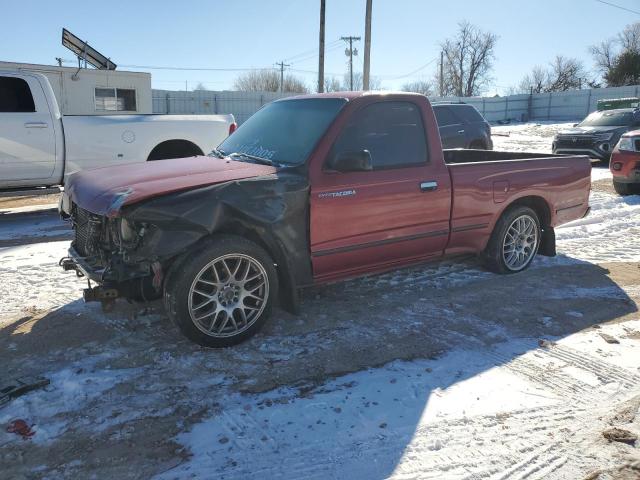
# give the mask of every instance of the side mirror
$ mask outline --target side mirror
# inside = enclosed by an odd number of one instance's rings
[[[373,170],[372,160],[370,152],[366,149],[361,151],[347,151],[336,154],[329,166],[333,169],[340,172],[367,171]]]

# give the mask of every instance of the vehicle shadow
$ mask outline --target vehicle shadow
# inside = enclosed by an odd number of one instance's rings
[[[623,287],[637,283],[637,264],[594,265],[560,257],[517,275],[499,276],[482,271],[474,260],[441,263],[309,289],[303,294],[302,313],[296,317],[279,310],[259,335],[236,347],[218,350],[203,349],[184,339],[158,306],[121,305],[111,314],[102,314],[97,306],[73,302],[53,311],[23,315],[0,328],[0,350],[6,378],[44,373],[53,380],[47,391],[32,393],[0,413],[0,420],[10,415],[28,415],[37,425],[64,424],[46,446],[32,444],[28,461],[9,466],[9,473],[22,474],[37,465],[55,465],[62,473],[96,473],[124,478],[146,476],[166,471],[167,479],[200,472],[232,478],[290,473],[299,478],[353,475],[357,478],[387,478],[398,469],[427,411],[443,409],[460,418],[474,414],[472,389],[468,405],[438,405],[439,393],[482,378],[496,366],[508,365],[539,346],[538,340],[554,341],[601,323],[621,320],[639,310]],[[571,386],[550,375],[538,375],[536,395],[570,400]],[[190,459],[171,439],[192,430],[205,443],[193,445]],[[435,423],[426,451],[436,459],[446,431]],[[445,426],[456,433],[445,438],[471,442],[463,424]],[[450,461],[461,469],[475,458],[471,455]],[[82,452],[85,462],[75,470],[71,463]],[[507,453],[493,468],[508,468]],[[531,378],[534,374],[522,367],[515,375]],[[21,444],[11,441],[3,448],[19,449]],[[73,402],[65,390],[73,382]],[[126,435],[113,435],[134,423]],[[46,401],[48,406],[41,412],[36,407]],[[130,444],[136,445],[136,455],[130,453]]]

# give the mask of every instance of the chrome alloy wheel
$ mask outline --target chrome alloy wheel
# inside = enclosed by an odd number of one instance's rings
[[[217,258],[206,265],[197,275],[191,285],[188,298],[188,307],[191,319],[196,327],[208,336],[217,337],[232,337],[245,331],[258,319],[264,310],[269,297],[269,281],[265,268],[255,259],[245,254],[229,254]]]
[[[524,269],[532,259],[536,252],[538,244],[538,227],[535,219],[528,215],[523,215],[516,218],[511,224],[507,230],[503,243],[502,253],[505,264],[508,269],[512,271],[518,271]]]

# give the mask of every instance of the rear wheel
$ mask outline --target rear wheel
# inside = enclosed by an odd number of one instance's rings
[[[203,244],[192,257],[179,264],[179,271],[170,273],[165,290],[165,305],[169,316],[178,326],[184,335],[198,344],[209,347],[226,347],[242,342],[256,333],[263,325],[271,313],[273,301],[277,294],[278,280],[273,261],[263,249],[254,243],[240,237],[224,236]]]
[[[503,274],[515,273],[526,269],[535,257],[541,240],[541,230],[539,218],[534,210],[525,206],[517,206],[507,210],[498,221],[483,255],[485,266],[492,271]]]
[[[636,184],[616,182],[614,179],[613,185],[616,192],[620,195],[625,196],[640,193],[640,185]]]

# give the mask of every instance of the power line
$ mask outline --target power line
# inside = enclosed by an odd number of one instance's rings
[[[315,53],[309,55],[305,57],[299,58],[295,60],[293,60],[293,63],[298,64],[306,62],[313,59],[314,60],[319,57],[319,52],[315,52]],[[341,48],[342,48],[342,44],[336,44],[332,46],[327,48],[326,47],[325,53],[332,52]],[[285,60],[290,61],[289,59],[285,59]]]
[[[219,68],[197,67],[179,67],[167,66],[135,65],[125,65],[121,64],[120,67],[131,68],[145,69],[152,70],[163,70],[186,71],[210,71],[229,72],[252,71],[259,70],[272,69],[275,67],[262,67],[240,68]]]
[[[388,77],[388,79],[393,80],[406,78],[411,76],[419,72],[432,64],[439,59],[436,57],[423,65],[412,71],[406,74],[396,76]]]
[[[286,58],[283,60],[288,61],[300,61],[300,57],[305,57],[303,58],[309,57],[313,58],[318,56],[318,49],[314,48]],[[341,40],[339,39],[328,43],[326,45],[327,48],[332,47],[336,45],[341,45]]]
[[[602,4],[603,4],[616,8],[632,13],[640,15],[640,11],[633,10],[625,7],[621,6],[602,0],[594,0],[596,1]]]

